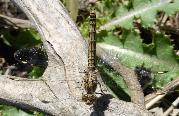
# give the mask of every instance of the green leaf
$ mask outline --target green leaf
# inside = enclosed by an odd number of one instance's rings
[[[152,55],[156,55],[156,51],[154,43],[148,44],[143,43],[142,47],[143,45],[143,49],[144,53],[148,54],[152,56]]]
[[[133,70],[138,65],[142,65],[144,62],[144,66],[151,69],[156,82],[152,84],[156,87],[160,88],[162,87],[167,83],[178,76],[179,74],[179,65],[170,42],[167,36],[166,36],[162,33],[153,34],[153,40],[154,40],[152,44],[146,47],[146,43],[145,45],[143,45],[139,35],[137,33],[130,31],[132,32],[126,31],[128,32],[123,32],[123,35],[121,36],[126,38],[121,38],[125,40],[123,44],[116,44],[122,42],[116,37],[112,39],[116,39],[114,40],[108,40],[106,39],[111,39],[111,34],[112,33],[108,32],[110,34],[105,37],[105,41],[101,42],[98,42],[98,45],[106,51],[110,55],[116,59],[118,59],[120,63],[132,69]],[[156,74],[153,72],[159,72],[162,71],[168,71],[167,73],[161,74]],[[144,51],[148,51],[145,49],[150,48],[151,45],[152,45],[152,49],[148,50],[152,53],[144,53]],[[110,41],[114,41],[116,43],[114,43]]]
[[[124,81],[120,75],[110,67],[106,65],[100,60],[98,60],[98,69],[102,78],[104,82],[109,88],[114,95],[115,96],[116,96],[120,99],[127,101],[130,101],[130,98],[127,87]]]
[[[38,78],[38,77],[42,76],[43,73],[45,69],[43,67],[33,66],[33,68],[31,72],[30,71],[29,75],[34,78]]]
[[[116,36],[111,32],[101,31],[101,33],[97,34],[97,42],[111,44],[118,46],[118,45],[122,45],[121,41],[120,43],[120,38],[119,38]]]
[[[167,13],[167,15],[170,15],[175,13],[175,11],[179,11],[179,1],[177,0],[172,0],[174,1],[169,4],[165,4],[163,5],[158,9],[161,11],[165,11],[163,12]]]
[[[125,33],[125,38],[126,36],[124,44],[124,48],[127,48],[125,49],[129,48],[134,51],[141,53],[143,53],[142,44],[142,40],[141,40],[139,35],[137,33],[130,31],[132,32],[128,31],[126,31],[122,34],[124,35]]]
[[[31,29],[19,29],[17,30],[12,30],[15,32],[2,32],[3,36],[2,38],[4,42],[5,43],[10,46],[15,48],[19,48],[30,47],[37,45],[40,43],[41,43],[41,39],[39,34],[35,31]]]
[[[11,106],[1,105],[0,111],[2,112],[2,116],[31,116],[33,115],[23,112],[25,111],[19,110],[16,108]]]
[[[33,112],[29,112],[27,113],[21,110],[16,108],[16,107],[4,105],[0,105],[0,116],[44,116],[44,114],[38,112],[34,112],[33,114]]]
[[[176,62],[175,54],[173,50],[173,46],[172,46],[170,41],[169,38],[164,36],[164,34],[160,33],[156,33],[158,34],[153,34],[154,41],[156,45],[157,58],[163,60],[168,61],[173,64],[177,63],[176,64],[179,62]]]
[[[118,11],[116,15],[118,15],[118,17],[116,17],[107,23],[102,26],[101,26],[99,30],[103,30],[107,29],[108,30],[114,28],[114,26],[119,26],[123,27],[127,29],[133,28],[133,20],[134,16],[137,17],[141,17],[142,23],[144,27],[149,27],[153,25],[154,24],[156,15],[158,11],[164,11],[168,14],[170,14],[170,15],[179,10],[179,1],[177,0],[173,0],[175,1],[171,3],[170,4],[171,0],[142,0],[144,1],[138,0],[134,0],[133,4],[134,8],[134,9],[129,11],[129,12],[125,10],[121,10],[121,8],[117,9],[121,11],[121,12]]]

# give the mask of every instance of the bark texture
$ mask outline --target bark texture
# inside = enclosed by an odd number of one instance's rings
[[[0,103],[10,104],[24,109],[28,109],[37,110],[45,113],[49,115],[62,116],[105,116],[120,116],[140,116],[149,115],[148,113],[136,105],[135,104],[119,100],[115,98],[112,98],[110,94],[100,96],[94,106],[85,105],[85,103],[81,101],[81,96],[83,92],[83,88],[81,85],[84,75],[82,72],[86,69],[87,65],[87,48],[86,44],[73,21],[70,18],[67,12],[62,4],[59,0],[13,0],[25,13],[40,33],[43,40],[43,43],[48,54],[48,65],[46,70],[40,80],[22,80],[21,78],[5,75],[1,76],[0,81]],[[93,107],[92,109],[89,107]]]

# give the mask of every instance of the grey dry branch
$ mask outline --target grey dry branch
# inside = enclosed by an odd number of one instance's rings
[[[125,115],[132,116],[139,116],[150,115],[147,111],[141,109],[135,104],[119,100],[114,98],[109,101],[108,108],[112,110],[96,111],[90,110],[90,106],[87,105],[78,98],[81,98],[82,91],[79,89],[77,80],[81,82],[84,75],[80,72],[87,68],[87,47],[85,42],[74,23],[70,18],[62,3],[58,0],[13,0],[26,14],[33,23],[41,35],[43,43],[47,52],[49,61],[47,68],[44,73],[42,77],[43,81],[18,81],[10,79],[10,76],[6,75],[0,77],[0,102],[12,105],[18,106],[21,108],[36,110],[41,111],[49,115],[53,115],[57,116],[66,115],[71,116],[78,115],[76,116],[84,115],[82,116],[96,115],[100,113],[109,116]],[[69,80],[75,80],[73,81],[67,81]]]
[[[18,28],[16,27],[25,28],[34,28],[33,24],[29,21],[27,20],[20,19],[16,18],[13,18],[3,15],[0,14],[0,20],[4,20],[0,22],[2,23],[3,22],[6,24],[0,24],[1,25],[9,25],[11,27]]]

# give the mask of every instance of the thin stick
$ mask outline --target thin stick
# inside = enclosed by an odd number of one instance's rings
[[[163,116],[168,116],[172,111],[176,106],[177,108],[177,106],[179,103],[179,96],[172,104],[164,113]]]
[[[149,102],[147,103],[146,104],[146,109],[148,109],[152,106],[158,101],[161,99],[167,94],[172,91],[178,86],[179,86],[179,77],[177,77],[177,78],[169,83],[165,86],[164,87],[162,90],[160,90],[153,94],[147,95],[145,98],[145,102]]]

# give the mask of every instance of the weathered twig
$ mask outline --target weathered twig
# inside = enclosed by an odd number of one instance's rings
[[[179,102],[179,96],[172,104],[164,113],[163,116],[169,116],[169,115],[172,111],[172,110],[178,106]]]
[[[4,22],[5,22],[9,25],[16,27],[27,28],[34,28],[33,24],[29,21],[27,20],[20,19],[16,18],[13,18],[3,15],[0,14],[0,20],[4,20]]]
[[[165,86],[164,87],[163,89],[156,92],[157,93],[150,94],[145,97],[146,108],[149,109],[151,107],[158,101],[164,97],[165,97],[165,95],[172,91],[178,86],[179,86],[179,77],[177,77],[177,78],[169,83]]]

